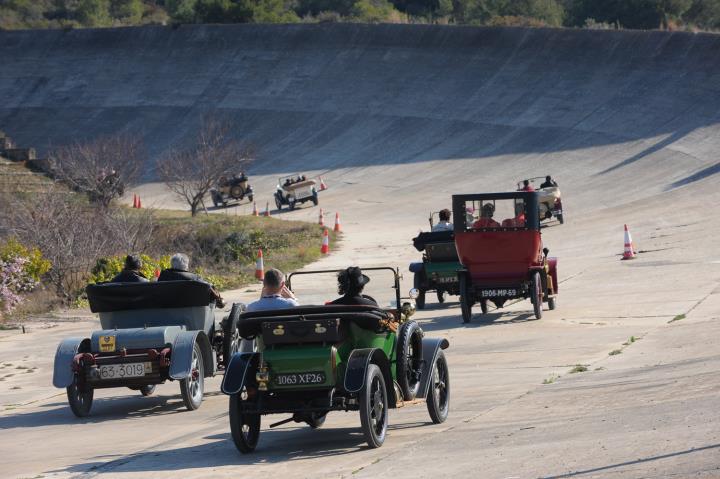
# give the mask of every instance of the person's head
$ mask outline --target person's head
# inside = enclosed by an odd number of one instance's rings
[[[549,175],[547,175],[545,179],[546,179],[547,182],[551,182],[552,180],[551,176]]]
[[[444,209],[439,212],[439,217],[440,221],[449,221],[450,219],[451,214],[450,210],[446,209]]]
[[[189,260],[188,256],[182,253],[176,253],[171,257],[170,261],[172,269],[183,271],[189,271]]]
[[[527,179],[523,181],[523,185],[526,187],[528,187],[530,183],[529,180],[528,181]]]
[[[131,271],[139,271],[142,267],[142,260],[138,256],[134,255],[127,255],[125,259],[124,265],[124,269]]]
[[[364,275],[359,267],[350,267],[338,273],[338,293],[345,296],[355,296],[361,294],[364,287],[370,280],[366,275]]]
[[[278,294],[282,289],[285,284],[285,276],[279,269],[272,268],[265,272],[263,282],[265,293],[270,295],[274,294]]]
[[[488,203],[484,205],[483,206],[481,212],[481,216],[487,218],[492,218],[492,217],[494,213],[494,206],[492,203]]]

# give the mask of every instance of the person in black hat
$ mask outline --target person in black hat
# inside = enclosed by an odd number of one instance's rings
[[[343,295],[329,304],[352,305],[365,305],[378,306],[377,302],[370,298],[362,294],[363,288],[370,280],[368,276],[364,275],[359,267],[350,267],[338,273],[338,293]]]
[[[125,259],[124,269],[110,281],[114,283],[119,282],[148,282],[148,279],[139,271],[142,267],[142,261],[137,255],[127,255]]]

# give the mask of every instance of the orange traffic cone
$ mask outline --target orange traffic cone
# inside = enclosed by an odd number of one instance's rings
[[[264,266],[262,249],[259,249],[256,264],[255,277],[260,281],[264,280]]]
[[[133,208],[138,208],[138,198],[136,194],[134,194],[133,197]]]
[[[325,229],[323,235],[322,243],[321,248],[321,254],[328,254],[329,252],[329,238],[328,231],[329,230]]]
[[[266,204],[266,208],[264,212],[264,216],[268,217],[270,216],[269,203],[268,201]]]
[[[324,226],[324,217],[323,210],[324,209],[320,208],[319,217],[319,223],[317,223],[321,226]]]
[[[138,194],[137,199],[137,207],[138,209],[142,208],[141,201],[141,200]]]
[[[334,229],[335,232],[340,232],[341,230],[341,225],[340,220],[339,213],[336,212],[335,222]]]
[[[624,225],[624,250],[622,259],[624,260],[635,259],[636,255],[635,250],[634,252],[634,247],[630,233],[628,229],[627,225]]]
[[[255,216],[259,216],[258,210],[257,209],[256,202],[253,202],[253,206],[252,215]]]
[[[325,190],[328,188],[321,176],[320,179],[320,191],[324,191]]]

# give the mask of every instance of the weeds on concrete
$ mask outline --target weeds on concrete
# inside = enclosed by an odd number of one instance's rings
[[[620,349],[616,349],[608,353],[611,356],[618,355],[622,353],[622,350]]]
[[[569,371],[570,374],[579,373],[588,371],[588,369],[585,365],[579,364]]]
[[[559,377],[559,376],[553,374],[549,377],[543,380],[542,384],[551,384],[555,382]]]
[[[631,336],[624,344],[623,342],[623,346],[628,346],[633,343],[640,339],[635,337],[636,336]]]
[[[683,314],[678,314],[680,315],[676,315],[672,320],[668,321],[668,324],[685,319],[687,315]]]

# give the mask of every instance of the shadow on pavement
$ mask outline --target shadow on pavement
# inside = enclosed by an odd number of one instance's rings
[[[476,328],[492,326],[499,326],[536,321],[534,314],[530,312],[524,313],[518,313],[517,311],[499,312],[495,310],[483,315],[478,312],[473,314],[470,323],[463,323],[459,307],[456,314],[419,320],[422,328],[425,332],[458,328]]]

